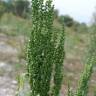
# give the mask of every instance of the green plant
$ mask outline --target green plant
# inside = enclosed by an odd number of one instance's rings
[[[88,64],[86,65],[82,75],[80,79],[77,91],[76,96],[87,96],[88,92],[88,83],[90,79],[92,73],[92,69],[93,67],[92,63],[90,64]]]
[[[27,79],[28,81],[28,79],[25,73],[22,74],[17,76],[18,86],[18,87],[17,91],[16,96],[29,96],[29,89],[30,91],[28,84]]]
[[[54,6],[52,4],[52,0],[47,0],[45,3],[44,0],[32,0],[32,30],[28,46],[27,51],[27,65],[28,73],[30,84],[31,91],[30,94],[32,96],[50,96],[51,81],[53,77],[54,79],[52,83],[54,83],[54,85],[52,88],[53,92],[53,96],[58,96],[61,86],[63,76],[62,72],[64,56],[64,27],[62,31],[61,30],[61,35],[57,36],[59,35],[53,31],[54,10]],[[59,37],[59,42],[58,40]]]
[[[88,55],[86,56],[87,58],[86,63],[85,61],[86,64],[83,72],[80,79],[78,87],[76,94],[76,96],[87,96],[88,92],[88,83],[93,72],[93,67],[96,63],[96,33],[94,32],[90,35],[92,36],[91,39],[90,45],[88,51]]]
[[[67,96],[74,96],[73,92],[70,86],[70,82],[68,82],[68,87]]]
[[[64,28],[63,28],[60,38],[59,44],[57,46],[54,51],[54,65],[55,63],[54,68],[55,66],[54,71],[54,83],[53,92],[54,96],[58,96],[61,86],[63,77],[63,69],[62,71],[63,67],[64,55],[65,55],[64,48],[64,38],[65,38],[64,34],[65,36],[64,32]],[[57,43],[56,42],[56,44],[57,44]]]
[[[94,96],[96,96],[96,86],[94,89]]]

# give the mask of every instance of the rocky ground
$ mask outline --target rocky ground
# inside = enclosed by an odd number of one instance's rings
[[[16,74],[15,69],[16,71],[15,64],[19,62],[17,55],[18,53],[18,48],[17,48],[14,46],[12,45],[15,45],[16,42],[13,42],[13,44],[11,43],[7,43],[10,41],[15,41],[14,38],[15,37],[9,37],[3,34],[0,34],[0,96],[15,96],[17,88]]]
[[[19,72],[18,71],[18,67],[20,67],[20,65],[16,65],[19,64],[21,61],[20,57],[21,58],[23,57],[22,54],[20,56],[20,48],[22,51],[22,45],[24,42],[24,38],[22,36],[14,37],[7,36],[3,34],[0,34],[0,96],[16,96],[17,88],[18,83],[17,82],[16,78],[18,73],[19,75],[21,70],[19,70]],[[67,53],[67,55],[64,66],[64,85],[63,83],[61,93],[62,95],[60,96],[67,96],[63,94],[67,93],[67,86],[68,82],[65,82],[69,80],[71,81],[71,85],[74,91],[75,87],[76,89],[77,83],[80,77],[81,71],[83,71],[84,67],[84,66],[81,61],[81,59],[77,56],[73,57],[73,53],[72,56],[72,58],[69,56],[71,56],[70,54],[68,55]],[[91,88],[90,86],[90,92],[89,96],[93,96],[92,94],[94,87],[96,84],[96,72],[94,68],[94,74],[93,72],[92,78],[90,84]],[[80,53],[83,52],[81,49]],[[22,96],[24,96],[23,94]],[[22,68],[23,70],[23,67]]]

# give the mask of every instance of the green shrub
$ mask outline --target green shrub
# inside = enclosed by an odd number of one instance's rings
[[[77,91],[76,96],[87,96],[88,92],[88,87],[90,86],[88,86],[90,78],[93,72],[93,67],[96,63],[96,35],[95,30],[91,35],[90,33],[91,37],[91,41],[90,44],[88,51],[88,55],[87,53],[86,59],[87,59],[85,63],[86,63],[85,67],[80,79]]]
[[[63,75],[62,72],[64,56],[64,27],[63,30],[61,32],[61,36],[60,34],[58,38],[58,34],[53,31],[54,10],[54,6],[52,4],[52,0],[47,0],[45,3],[44,0],[32,0],[32,30],[28,46],[27,51],[27,65],[28,73],[30,84],[31,91],[30,95],[33,96],[50,96],[51,93],[52,95],[53,96],[58,96],[61,87]],[[51,82],[53,78],[53,80],[54,86],[51,86]],[[51,87],[53,91],[52,94],[50,89],[51,89]],[[59,41],[57,40],[59,37]]]
[[[93,66],[92,63],[87,65],[86,65],[82,75],[80,79],[77,91],[76,96],[87,96],[88,92],[88,84],[90,83],[88,83],[92,74],[92,70]]]

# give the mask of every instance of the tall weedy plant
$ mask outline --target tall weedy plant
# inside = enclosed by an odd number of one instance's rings
[[[54,65],[55,63],[54,68],[55,66],[54,71],[54,83],[53,92],[53,96],[58,96],[59,92],[61,88],[62,81],[63,77],[63,70],[61,69],[63,69],[64,55],[65,55],[64,48],[64,38],[65,38],[64,34],[65,36],[64,31],[64,24],[63,26],[62,30],[63,29],[61,33],[59,43],[58,44],[56,43],[54,50]]]
[[[77,91],[76,96],[87,96],[88,92],[88,83],[90,79],[92,73],[92,69],[93,67],[92,62],[90,65],[88,62],[88,65],[86,65],[81,77],[79,83]]]
[[[60,38],[58,43],[57,44],[57,39],[56,35],[53,30],[53,23],[54,17],[53,15],[54,11],[54,7],[52,4],[52,0],[32,0],[32,30],[28,46],[27,51],[27,66],[29,78],[31,91],[30,96],[50,96],[50,89],[51,85],[50,83],[53,77],[54,79],[54,84],[53,91],[54,89],[53,96],[58,96],[61,87],[62,77],[63,79],[62,69],[64,57],[64,27],[61,34],[59,37]],[[54,73],[54,75],[51,74]]]
[[[93,68],[93,67],[96,63],[96,32],[95,31],[90,35],[92,36],[91,39],[90,45],[88,51],[87,59],[85,63],[86,63],[85,68],[80,79],[77,91],[76,96],[87,96],[88,92],[88,83],[92,74],[93,70],[92,72]]]

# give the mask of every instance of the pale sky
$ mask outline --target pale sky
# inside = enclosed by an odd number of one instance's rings
[[[96,0],[53,0],[54,4],[56,9],[58,9],[60,14],[65,14],[69,15],[75,19],[76,20],[80,22],[90,23],[91,19],[92,19],[92,15],[95,10],[96,4]]]
[[[95,9],[96,5],[96,0],[54,0],[55,8],[58,9],[59,9],[60,14],[67,14],[74,18],[76,20],[80,22],[83,22],[90,23],[91,19],[92,19],[92,15]]]

